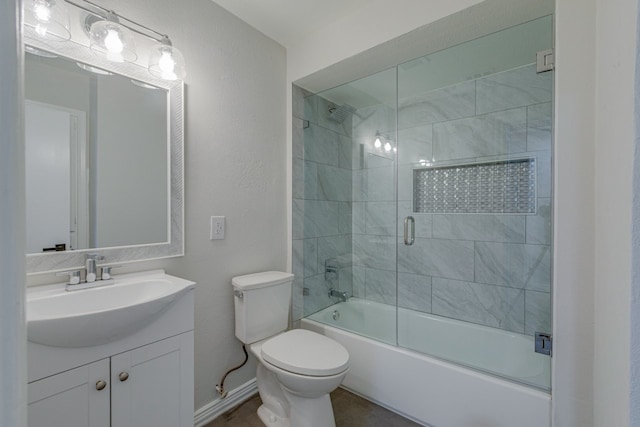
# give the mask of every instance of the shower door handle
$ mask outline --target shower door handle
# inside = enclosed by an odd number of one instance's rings
[[[404,220],[404,245],[410,246],[414,243],[415,239],[415,219],[411,216],[407,216]],[[409,228],[411,228],[410,235],[409,232]]]

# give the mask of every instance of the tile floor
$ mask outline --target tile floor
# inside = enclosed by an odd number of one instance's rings
[[[419,425],[343,389],[339,388],[331,394],[331,398],[337,427],[413,427]],[[249,400],[219,417],[204,427],[264,427],[256,412],[261,403],[260,397],[257,395]]]

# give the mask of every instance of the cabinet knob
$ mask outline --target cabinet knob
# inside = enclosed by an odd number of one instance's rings
[[[126,372],[121,372],[118,376],[120,381],[122,382],[126,381],[129,377],[129,374]]]
[[[96,389],[99,391],[104,390],[107,385],[106,381],[102,380],[100,380],[96,382]]]

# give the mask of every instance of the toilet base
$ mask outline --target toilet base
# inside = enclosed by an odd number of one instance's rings
[[[311,399],[296,396],[286,392],[292,404],[291,409],[290,418],[283,418],[279,417],[266,406],[264,404],[259,407],[257,413],[261,421],[268,427],[288,427],[292,426],[299,427],[336,427],[334,415],[329,395],[326,395],[319,398]]]
[[[258,408],[257,413],[261,421],[268,427],[290,427],[289,419],[279,417],[263,404]]]
[[[309,398],[297,395],[289,391],[283,387],[283,390],[290,404],[290,422],[292,426],[299,427],[336,427],[332,405],[329,394],[325,394],[319,397],[313,398]]]
[[[334,413],[329,393],[307,395],[303,396],[298,392],[293,392],[279,382],[277,376],[263,365],[261,360],[257,367],[257,382],[259,393],[263,403],[257,411],[259,417],[266,427],[335,427]],[[340,383],[338,378],[335,387],[330,387],[332,391]]]

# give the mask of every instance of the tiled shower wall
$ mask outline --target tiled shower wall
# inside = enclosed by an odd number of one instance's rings
[[[351,178],[352,172],[351,138],[352,122],[350,115],[342,122],[332,121],[329,117],[332,104],[320,96],[308,94],[294,86],[293,123],[293,262],[294,283],[292,320],[297,321],[304,315],[311,314],[334,303],[328,296],[329,288],[335,288],[352,292],[351,283],[352,238],[351,234],[352,200]],[[325,277],[325,261],[329,259],[335,259],[339,266],[338,274]],[[307,289],[308,295],[303,298],[303,289]]]
[[[552,73],[536,74],[534,66],[528,66],[398,100],[398,227],[397,234],[392,161],[381,162],[370,147],[368,169],[353,171],[353,291],[355,296],[391,304],[403,307],[527,334],[537,331],[550,331],[551,229],[551,123]],[[537,211],[536,215],[484,214],[424,214],[411,212],[412,169],[425,163],[460,164],[527,156],[537,158]],[[415,217],[416,239],[412,247],[402,244],[402,219],[408,215]],[[394,113],[387,105],[378,105],[356,113],[353,117],[386,117]],[[367,133],[372,140],[371,127],[367,121],[356,122],[354,118],[354,144]],[[398,244],[398,290],[395,286],[395,256],[396,240]]]
[[[328,120],[329,101],[317,96],[309,96],[294,88],[293,171],[293,266],[296,277],[294,293],[294,320],[332,304],[326,293],[330,287],[345,289],[359,297],[421,311],[527,334],[550,330],[551,234],[551,124],[552,73],[536,74],[534,66],[528,66],[398,100],[397,133],[395,105],[376,105],[358,110],[341,125]],[[411,213],[412,169],[426,163],[459,164],[524,156],[536,157],[537,168],[537,211],[535,215],[441,214]],[[398,189],[396,210],[395,155],[373,148],[376,130],[398,142]],[[415,217],[416,239],[412,246],[402,245],[402,219],[408,215]],[[323,261],[329,257],[338,258],[342,268],[337,279],[325,281]],[[309,296],[302,298],[302,287],[308,288]],[[310,121],[308,129],[303,129],[303,118]],[[398,287],[396,292],[396,254]]]

